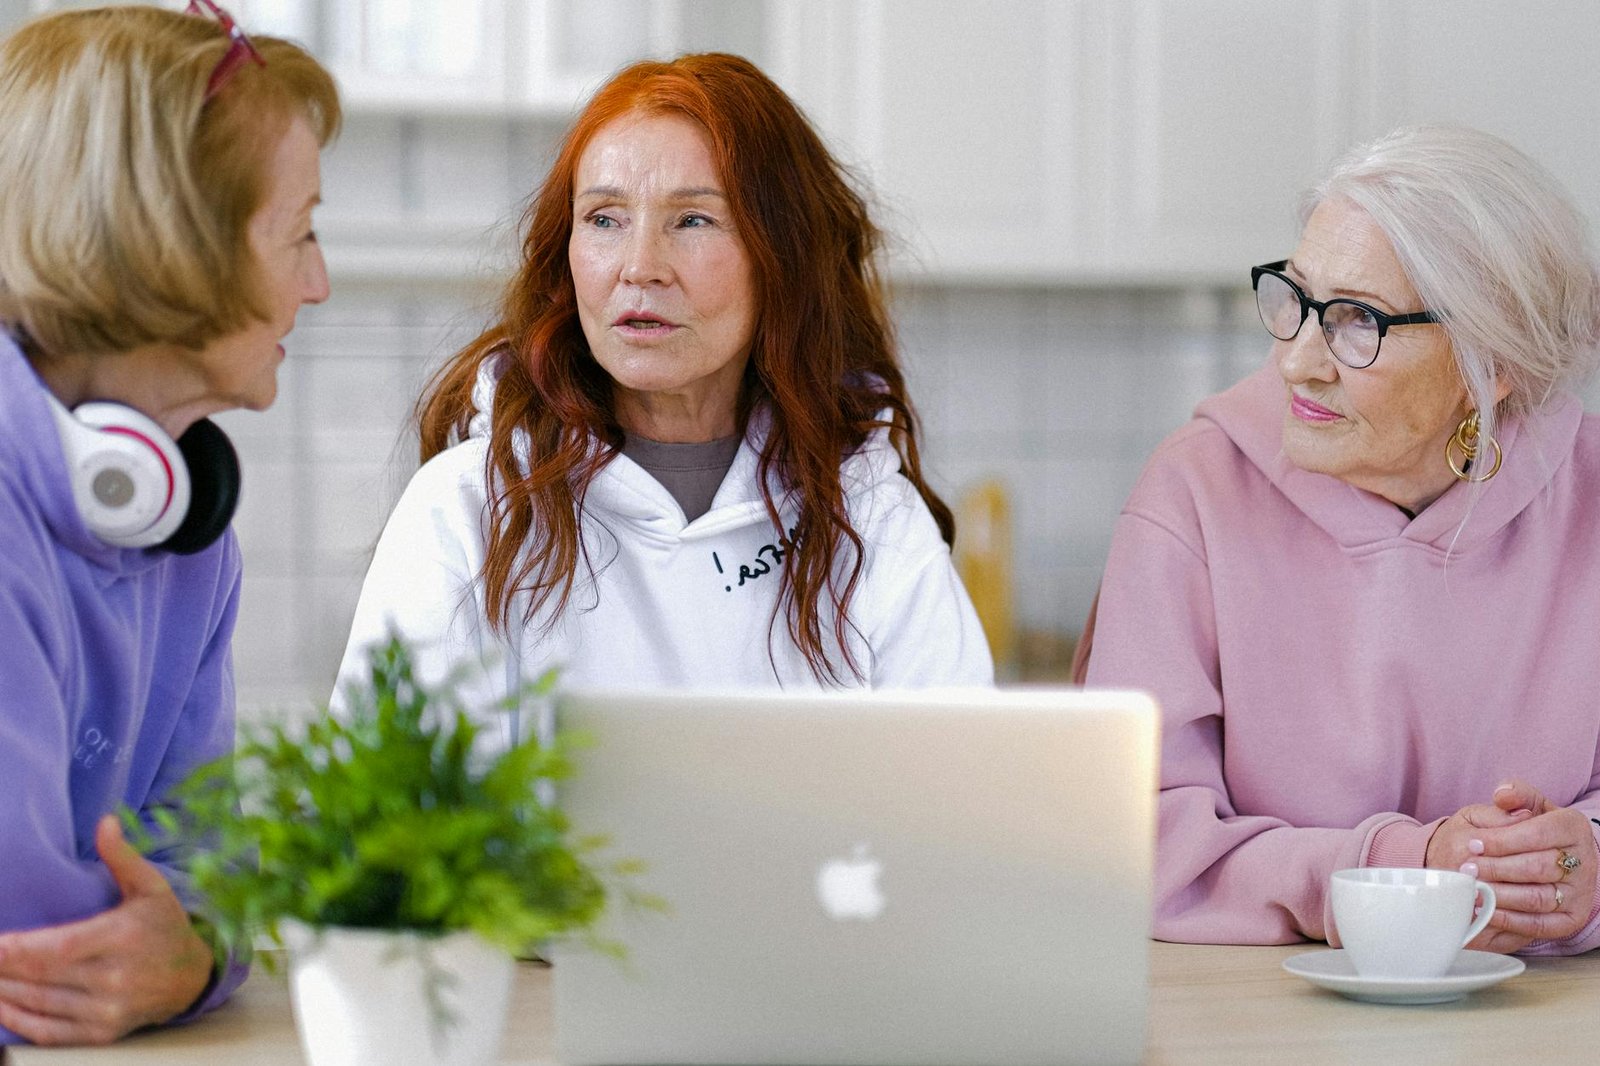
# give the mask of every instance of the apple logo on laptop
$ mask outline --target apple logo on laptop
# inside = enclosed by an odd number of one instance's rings
[[[854,847],[852,857],[827,860],[819,867],[816,886],[819,900],[828,916],[837,921],[868,921],[878,918],[885,906],[885,898],[878,882],[883,864],[868,855],[868,844],[860,843]]]

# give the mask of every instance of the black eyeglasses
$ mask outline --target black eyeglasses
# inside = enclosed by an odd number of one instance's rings
[[[210,75],[204,97],[204,102],[210,102],[243,64],[251,61],[263,67],[267,64],[249,38],[226,11],[211,0],[189,0],[185,13],[202,17],[211,16],[219,22],[231,42],[229,48]]]
[[[1316,310],[1323,337],[1333,355],[1344,365],[1357,369],[1370,367],[1376,359],[1383,339],[1390,327],[1440,322],[1435,312],[1424,311],[1401,315],[1388,314],[1360,301],[1342,298],[1321,302],[1312,299],[1292,280],[1282,272],[1288,260],[1251,267],[1251,277],[1259,315],[1267,331],[1278,340],[1288,341],[1296,337],[1310,311]]]

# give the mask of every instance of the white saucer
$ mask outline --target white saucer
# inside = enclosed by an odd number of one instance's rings
[[[1436,978],[1369,978],[1358,976],[1347,954],[1343,950],[1331,949],[1295,955],[1283,961],[1283,968],[1290,973],[1352,999],[1372,1003],[1420,1005],[1450,1002],[1524,972],[1525,964],[1521,959],[1501,954],[1471,950],[1462,951],[1446,974]]]

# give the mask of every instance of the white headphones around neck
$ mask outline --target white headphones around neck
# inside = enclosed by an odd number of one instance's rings
[[[161,547],[184,555],[199,551],[219,537],[231,520],[239,489],[237,458],[224,433],[207,419],[198,421],[175,443],[156,422],[135,409],[114,403],[90,401],[70,411],[54,396],[47,396],[66,458],[76,507],[90,531],[105,544],[126,548]]]

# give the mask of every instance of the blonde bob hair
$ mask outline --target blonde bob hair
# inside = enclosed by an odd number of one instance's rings
[[[45,355],[114,353],[158,342],[197,348],[269,315],[248,236],[248,222],[266,198],[266,176],[272,155],[295,117],[305,117],[322,146],[335,136],[342,113],[330,73],[298,45],[270,37],[251,38],[266,64],[243,63],[207,103],[207,80],[232,43],[217,21],[153,7],[131,6],[62,12],[26,23],[0,44],[0,318]]]
[[[1324,200],[1341,197],[1366,211],[1385,234],[1426,308],[1439,313],[1473,406],[1479,411],[1482,432],[1493,435],[1497,421],[1519,418],[1559,394],[1578,390],[1600,361],[1600,281],[1588,242],[1585,220],[1567,192],[1545,169],[1501,138],[1462,126],[1405,126],[1352,152],[1308,194],[1302,205],[1302,222]],[[1495,402],[1503,385],[1508,391],[1503,401]]]

